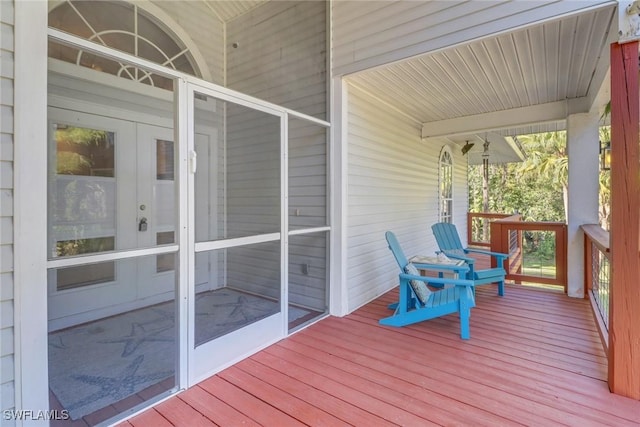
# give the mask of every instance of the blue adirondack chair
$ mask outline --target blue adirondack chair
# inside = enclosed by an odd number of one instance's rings
[[[470,248],[464,248],[460,239],[455,225],[448,223],[436,223],[431,227],[440,250],[442,252],[450,258],[464,260],[469,267],[466,278],[474,281],[474,286],[493,283],[498,283],[498,294],[503,297],[506,272],[504,268],[504,261],[508,259],[509,255],[505,254]],[[478,270],[474,268],[475,259],[466,255],[470,253],[474,253],[488,255],[497,259],[497,267],[488,269]]]
[[[420,276],[418,270],[447,270],[464,275],[469,270],[466,266],[434,264],[417,264],[409,263],[394,233],[389,231],[384,235],[400,269],[400,275],[399,302],[388,306],[395,311],[392,316],[379,320],[379,324],[400,327],[454,313],[459,313],[461,334],[461,339],[470,339],[469,323],[470,310],[475,304],[472,281],[464,279],[449,279],[438,277],[432,277]],[[453,284],[453,287],[444,287],[440,290],[430,291],[425,280],[430,284],[441,285]]]

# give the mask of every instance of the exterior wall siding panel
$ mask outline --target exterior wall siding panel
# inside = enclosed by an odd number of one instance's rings
[[[205,59],[211,74],[211,82],[224,86],[224,25],[203,2],[161,1],[155,1],[156,5],[171,16],[188,34],[196,45]]]
[[[265,3],[227,23],[227,87],[321,119],[326,119],[327,84],[326,79],[326,2],[285,1]],[[289,129],[289,158],[290,228],[300,229],[326,225],[327,167],[326,133],[324,129],[303,120],[290,118]],[[324,311],[326,304],[324,272],[326,268],[326,243],[324,238],[295,236],[291,238],[290,251],[289,302]],[[227,140],[229,191],[238,191],[233,182],[257,171],[251,162],[259,162],[262,166],[279,167],[279,152],[274,158],[260,146],[253,146],[249,143],[265,137],[265,130],[259,121],[237,124]],[[243,263],[259,266],[256,272],[259,277],[271,278],[246,289],[250,291],[268,293],[278,291],[280,277],[275,253],[270,256],[247,250],[240,255],[229,257],[228,272],[228,284],[256,280],[241,274]],[[279,199],[280,188],[270,188],[268,193],[260,185],[266,181],[262,180],[244,188],[239,199],[228,199],[229,217],[251,221],[244,208],[242,198],[251,198],[253,208],[260,209],[258,202],[263,197],[263,208],[258,214],[262,221],[279,221],[279,212],[267,209],[273,199]],[[303,263],[311,266],[307,274],[301,273]],[[264,161],[270,159],[269,165]]]
[[[251,95],[322,119],[326,117],[326,3],[316,1],[278,2],[267,2],[250,11],[227,24],[227,83],[228,87]]]
[[[531,2],[509,1],[493,1],[471,2],[461,1],[397,2],[385,1],[377,2],[339,1],[333,2],[333,75],[344,75],[468,42],[551,18],[576,12],[586,8],[611,3],[601,0],[574,2],[541,1]]]
[[[348,309],[352,311],[398,284],[398,268],[386,244],[384,233],[389,230],[396,234],[408,255],[421,254],[433,254],[437,247],[430,228],[438,219],[438,163],[440,150],[446,142],[442,140],[421,141],[419,124],[381,103],[375,98],[354,86],[350,86],[348,112],[348,189],[347,256]],[[466,187],[466,160],[453,145],[454,163],[454,197],[456,222],[461,226],[466,223],[467,192]]]
[[[1,1],[0,6],[0,110],[2,118],[0,124],[0,287],[0,401],[1,410],[13,409],[15,402],[14,367],[14,335],[13,331],[14,321],[13,299],[14,295],[13,282],[13,244],[14,240],[13,225],[13,107],[14,100],[13,89],[14,64],[13,59],[14,44],[13,39],[13,1]],[[13,422],[3,420],[2,425],[8,425]]]

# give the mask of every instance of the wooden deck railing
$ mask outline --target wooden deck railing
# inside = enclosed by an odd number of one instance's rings
[[[521,215],[517,214],[513,215],[494,213],[474,213],[468,212],[467,232],[468,246],[484,247],[490,251],[492,245],[491,240],[491,224],[497,221],[522,221]],[[508,244],[507,249],[503,252],[509,254],[509,259],[508,272],[511,274],[520,274],[522,270],[522,232],[515,230],[511,230],[508,235]]]
[[[507,214],[480,212],[481,213],[473,212],[467,212],[467,241],[469,246],[485,247],[488,248],[491,246],[490,235],[491,222],[498,219],[504,219],[512,216],[513,215]]]
[[[590,300],[595,319],[596,319],[601,340],[604,348],[608,349],[609,306],[610,284],[610,265],[611,257],[609,241],[609,232],[595,224],[587,224],[581,226],[584,236],[585,296]]]
[[[567,287],[567,227],[565,223],[555,222],[536,222],[522,221],[520,214],[512,215],[492,213],[468,213],[468,226],[467,233],[469,246],[487,247],[492,251],[510,254],[507,279],[513,280],[517,283],[529,282],[560,286],[566,291]]]

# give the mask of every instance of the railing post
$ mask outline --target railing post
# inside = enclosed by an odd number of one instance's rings
[[[467,212],[467,245],[474,241],[473,238],[473,215],[471,212]]]
[[[583,233],[584,252],[583,250],[584,258],[584,298],[589,300],[589,293],[591,292],[593,284],[592,282],[593,278],[593,266],[592,262],[593,252],[593,245],[584,232]]]
[[[557,278],[563,283],[565,295],[568,293],[568,259],[567,255],[568,243],[568,228],[567,224],[563,224],[556,232],[556,242],[557,266],[556,271],[562,273],[562,276]]]
[[[615,43],[611,44],[611,151],[612,158],[611,171],[611,278],[610,299],[608,380],[611,391],[640,401],[640,322],[636,319],[640,309],[640,293],[638,282],[640,274],[639,244],[640,226],[640,203],[639,118],[640,114],[638,90],[638,41],[621,44]]]
[[[502,237],[503,233],[502,228],[503,230],[502,223],[494,221],[492,224],[490,231],[490,242],[491,244],[490,249],[492,252],[505,253],[503,246],[503,241]],[[497,263],[495,258],[491,256],[491,267],[496,267]]]

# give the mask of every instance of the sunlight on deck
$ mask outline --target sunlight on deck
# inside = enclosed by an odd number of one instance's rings
[[[387,304],[394,301],[398,291],[393,290],[344,318],[327,318],[289,337],[124,423],[131,426],[166,425],[346,425],[421,425],[439,424],[478,425],[640,425],[640,402],[610,394],[606,382],[607,362],[586,300],[571,299],[561,292],[509,285],[503,298],[498,297],[494,285],[477,289],[477,307],[472,310],[470,341],[460,340],[457,316],[452,315],[402,328],[381,327],[377,321],[388,314]]]

